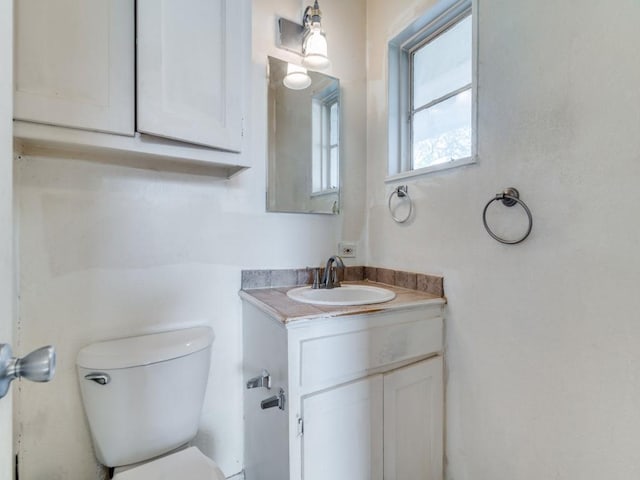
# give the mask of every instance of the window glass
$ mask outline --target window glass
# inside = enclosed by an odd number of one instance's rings
[[[337,145],[338,141],[338,106],[337,102],[333,102],[330,107],[330,128],[331,132],[330,139],[330,145]]]
[[[332,189],[338,188],[338,174],[339,170],[338,166],[339,156],[338,146],[332,146],[330,155],[331,159],[330,166],[330,179],[329,188]]]
[[[464,90],[456,95],[431,107],[417,112],[413,118],[413,168],[417,169],[471,156],[471,90]]]
[[[472,46],[471,16],[467,16],[452,27],[425,44],[416,49],[413,53],[412,81],[413,85],[413,108],[416,109],[465,86],[471,84],[472,70]]]
[[[312,182],[312,194],[333,193],[339,186],[339,112],[338,97],[335,93],[325,98],[314,100],[314,126],[315,136],[318,140],[318,146],[313,155]]]

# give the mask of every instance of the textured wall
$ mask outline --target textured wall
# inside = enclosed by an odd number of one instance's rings
[[[0,73],[0,142],[0,343],[11,343],[13,326],[14,304],[13,248],[12,191],[12,73],[12,8],[13,4],[11,0],[0,0]],[[0,401],[0,480],[10,480],[12,476],[12,415],[11,394]]]
[[[215,332],[209,386],[197,445],[217,462],[228,476],[241,470],[243,463],[242,378],[240,274],[242,268],[281,268],[318,265],[337,249],[343,222],[350,225],[351,238],[359,239],[363,231],[363,196],[346,197],[349,211],[340,217],[265,213],[267,84],[265,75],[267,55],[280,55],[275,46],[275,12],[293,19],[300,15],[300,2],[287,0],[259,1],[253,6],[253,49],[247,102],[249,139],[246,152],[254,166],[231,180],[162,173],[62,159],[23,158],[18,161],[16,186],[19,212],[20,317],[17,334],[21,352],[51,342],[58,348],[59,361],[56,381],[47,385],[21,384],[17,402],[18,420],[16,440],[21,459],[21,477],[31,480],[86,480],[99,478],[102,474],[95,464],[76,379],[75,358],[80,347],[98,340],[198,324],[211,325]],[[346,177],[364,178],[364,59],[350,64],[336,48],[331,74],[344,78],[346,127],[351,133],[345,147],[351,162]],[[323,11],[337,19],[336,31],[349,21],[356,2],[324,1]],[[356,31],[335,33],[364,37],[364,18]]]
[[[479,0],[479,161],[476,165],[408,181],[416,212],[415,221],[401,226],[393,223],[385,206],[390,187],[383,183],[386,170],[386,41],[430,5],[427,0],[368,1],[368,222],[369,264],[444,274],[448,300],[447,327],[447,440],[449,480],[587,480],[640,478],[637,446],[640,442],[640,325],[638,321],[640,269],[637,247],[640,237],[638,218],[640,159],[640,49],[640,1],[615,2],[580,2]],[[506,247],[491,239],[483,229],[480,213],[493,194],[508,186],[516,186],[534,214],[534,231],[525,243]],[[493,218],[512,234],[523,226],[524,213],[497,207]]]

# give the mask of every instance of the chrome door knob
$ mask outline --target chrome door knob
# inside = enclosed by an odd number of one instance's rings
[[[17,378],[22,377],[35,382],[47,382],[51,380],[55,374],[56,358],[55,348],[51,346],[42,347],[21,358],[12,357],[11,347],[7,344],[0,344],[0,398],[4,397],[8,391],[11,381]]]
[[[56,358],[55,350],[53,346],[44,346],[30,353],[26,356],[16,361],[16,377],[23,377],[34,382],[47,382],[51,380],[55,374]]]

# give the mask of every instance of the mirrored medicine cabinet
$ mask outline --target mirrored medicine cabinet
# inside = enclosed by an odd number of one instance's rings
[[[337,214],[340,210],[340,167],[341,155],[340,88],[338,79],[327,75],[312,71],[307,72],[312,81],[309,86],[298,91],[284,86],[283,80],[287,73],[287,62],[269,56],[268,115],[268,146],[267,211],[274,212]]]

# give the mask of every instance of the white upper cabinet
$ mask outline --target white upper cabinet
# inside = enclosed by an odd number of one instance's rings
[[[228,178],[251,166],[249,156],[239,154],[243,148],[243,118],[249,84],[244,77],[250,66],[250,35],[251,13],[249,0],[17,0],[16,5],[15,80],[15,112],[14,133],[16,154],[84,159],[154,169],[219,176]]]
[[[244,50],[241,24],[244,20],[243,3],[237,0],[137,0],[137,114],[138,132],[231,151],[240,151],[242,136],[242,63],[239,58]]]
[[[16,38],[14,115],[16,119],[45,124],[126,135],[134,135],[134,0],[20,0],[15,3]]]

